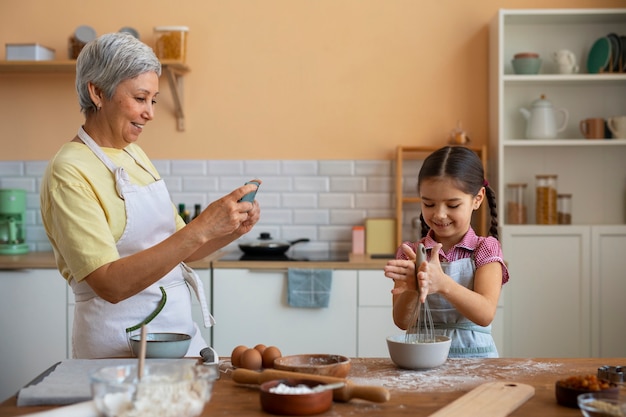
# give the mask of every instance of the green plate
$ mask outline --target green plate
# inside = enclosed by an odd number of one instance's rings
[[[602,70],[605,69],[608,64],[611,53],[611,44],[610,40],[606,37],[602,37],[595,41],[589,53],[587,64],[587,68],[589,73],[598,73]]]

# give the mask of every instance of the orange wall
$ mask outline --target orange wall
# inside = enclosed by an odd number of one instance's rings
[[[484,143],[488,135],[487,71],[488,51],[488,24],[499,8],[624,7],[624,0],[482,0],[478,1],[440,0],[434,2],[419,0],[121,0],[0,0],[0,44],[36,42],[56,49],[58,59],[67,59],[67,38],[80,24],[92,25],[99,35],[128,25],[137,29],[146,43],[153,44],[152,28],[157,25],[189,25],[188,63],[192,72],[185,77],[186,131],[177,132],[167,81],[162,77],[157,117],[142,134],[140,143],[153,159],[384,159],[392,157],[396,144],[444,145],[449,132],[460,119],[476,145]],[[76,101],[72,74],[0,74],[0,160],[45,160],[74,135],[83,119]]]

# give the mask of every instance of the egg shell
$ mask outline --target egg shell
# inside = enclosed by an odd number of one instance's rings
[[[258,344],[253,348],[259,351],[262,355],[266,348],[266,345],[262,344]]]
[[[244,351],[248,349],[248,347],[243,345],[239,345],[234,348],[231,354],[231,362],[234,367],[240,367],[241,365],[241,356]]]
[[[264,351],[262,355],[262,364],[263,368],[273,368],[274,364],[274,360],[282,356],[281,351],[275,346],[268,346]]]
[[[240,367],[251,370],[260,370],[262,367],[262,357],[261,353],[257,350],[253,348],[246,349],[241,355],[240,362]]]

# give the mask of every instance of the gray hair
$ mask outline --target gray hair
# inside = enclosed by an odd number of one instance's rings
[[[128,33],[109,33],[101,36],[85,45],[78,56],[76,64],[76,88],[81,111],[85,114],[95,112],[97,109],[91,98],[88,88],[89,82],[100,88],[107,99],[111,99],[118,85],[123,81],[134,78],[146,72],[152,71],[161,76],[161,64],[151,48]]]

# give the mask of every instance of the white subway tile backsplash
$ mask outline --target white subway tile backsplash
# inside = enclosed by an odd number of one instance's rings
[[[244,174],[249,175],[263,179],[263,176],[272,175],[277,175],[281,174],[280,169],[281,161],[271,161],[264,160],[260,161],[244,161]]]
[[[217,178],[213,178],[206,176],[192,176],[190,177],[183,177],[183,191],[188,192],[193,192],[202,191],[206,192],[211,191],[218,191],[218,182]]]
[[[0,179],[3,179],[3,177],[20,176],[24,174],[24,163],[17,161],[0,161]],[[2,183],[0,180],[0,186]],[[2,188],[7,188],[6,186]]]
[[[356,161],[355,175],[368,177],[373,176],[388,176],[392,175],[392,165],[391,161],[373,161],[370,160],[366,161]]]
[[[319,174],[329,176],[331,177],[336,176],[349,176],[354,175],[355,167],[355,161],[319,161]]]
[[[220,160],[218,161],[208,161],[208,174],[214,176],[237,175],[244,175],[244,161]]]
[[[334,192],[350,192],[354,193],[359,192],[366,191],[366,183],[367,179],[364,177],[331,177],[330,180],[330,190]]]
[[[41,177],[48,165],[48,161],[28,161],[23,164],[25,168],[24,173],[26,176]]]
[[[298,209],[294,211],[294,224],[313,225],[330,224],[330,216],[328,210],[315,209],[307,210]]]
[[[300,248],[308,250],[350,250],[352,225],[364,224],[365,217],[395,217],[393,194],[394,181],[392,161],[312,160],[207,161],[197,160],[154,160],[154,165],[167,185],[175,205],[182,203],[192,212],[195,204],[200,204],[203,209],[212,202],[222,197],[252,178],[259,177],[263,182],[256,199],[261,206],[261,220],[249,234],[239,240],[256,240],[261,232],[269,232],[274,239],[293,240],[305,237],[313,240]],[[52,250],[41,224],[39,210],[39,188],[40,180],[48,161],[0,161],[0,188],[22,188],[27,190],[27,240],[32,250]],[[417,180],[416,173],[420,163],[408,160],[405,165],[406,174],[405,181],[413,187]],[[228,246],[237,248],[237,241]]]
[[[392,205],[392,198],[393,196],[389,193],[360,193],[356,195],[356,207],[365,207],[369,209],[377,209],[389,207]]]
[[[288,193],[283,196],[282,203],[283,208],[313,208],[317,207],[317,195],[313,193]]]
[[[322,193],[318,195],[318,206],[321,208],[342,208],[340,209],[353,208],[354,206],[354,195],[349,193]]]
[[[382,192],[387,193],[393,193],[395,185],[395,178],[391,177],[371,177],[367,179],[367,192],[380,193]]]
[[[198,160],[178,160],[176,161],[172,161],[171,165],[172,175],[206,175],[206,161]]]
[[[299,192],[307,191],[316,192],[322,192],[329,191],[329,179],[326,177],[294,177],[294,191]]]
[[[347,225],[351,226],[361,224],[366,214],[364,210],[359,210],[356,209],[352,210],[331,210],[330,223],[332,225]]]
[[[292,175],[296,176],[309,175],[317,175],[318,171],[318,165],[317,161],[281,161],[281,175]]]

